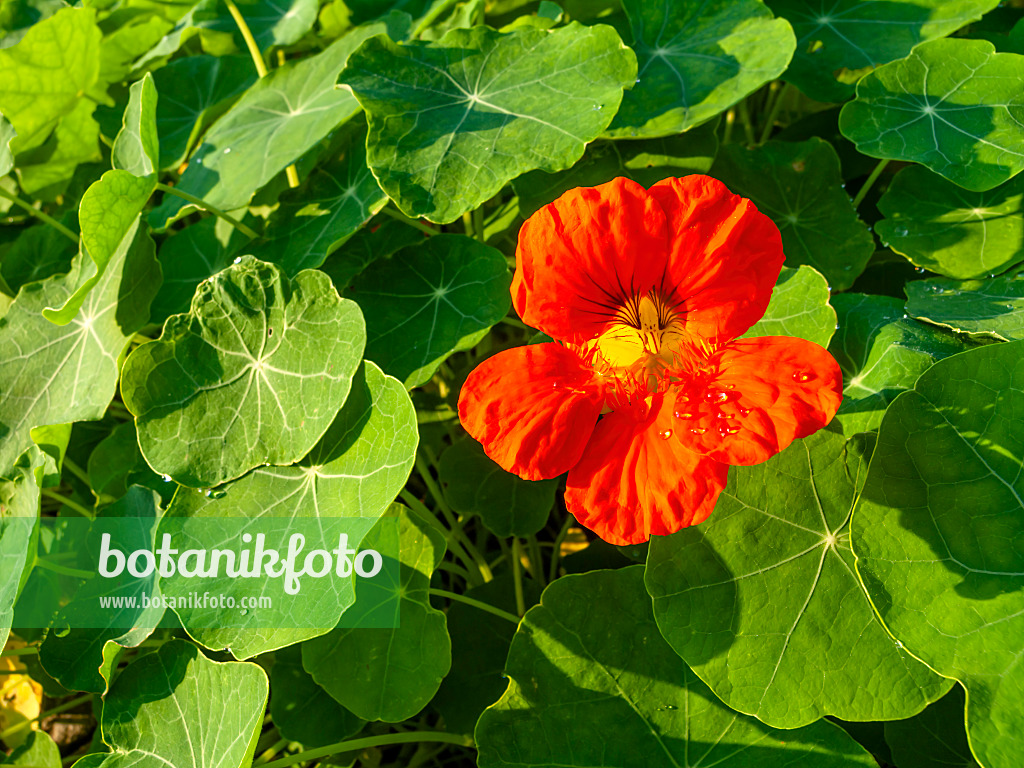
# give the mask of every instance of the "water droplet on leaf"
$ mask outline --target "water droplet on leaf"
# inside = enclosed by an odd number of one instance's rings
[[[164,483],[165,482],[171,482],[172,479],[170,475],[165,474],[161,476]]]

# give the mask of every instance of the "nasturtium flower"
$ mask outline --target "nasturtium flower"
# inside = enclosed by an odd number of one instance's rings
[[[830,422],[842,401],[840,367],[823,347],[799,338],[773,336],[739,339],[765,312],[784,260],[780,233],[768,217],[712,177],[695,175],[661,181],[649,189],[622,177],[597,187],[573,189],[529,218],[520,229],[512,301],[522,320],[556,340],[507,350],[484,361],[469,376],[458,399],[461,423],[499,466],[525,479],[550,479],[568,471],[565,504],[578,521],[612,544],[634,544],[706,520],[726,483],[728,466],[758,464]]]

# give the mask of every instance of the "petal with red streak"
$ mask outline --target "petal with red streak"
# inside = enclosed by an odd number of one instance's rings
[[[676,431],[684,445],[711,458],[731,465],[748,465],[760,463],[786,448],[795,439],[805,437],[824,427],[832,420],[842,400],[842,375],[838,364],[824,348],[807,340],[791,337],[761,337],[738,340],[721,348],[709,361],[710,370],[706,378],[693,381],[675,391],[674,420],[682,428]]]
[[[622,177],[597,187],[572,189],[531,216],[521,227],[517,250],[517,267],[512,285],[513,304],[524,322],[556,338],[579,344],[598,334],[629,297],[644,295],[661,282],[668,254],[668,224],[660,206],[641,185]]]
[[[609,543],[623,545],[645,542],[653,535],[666,535],[706,520],[727,480],[728,466],[687,450],[670,432],[676,429],[670,404],[663,395],[655,395],[650,415],[640,419],[630,411],[619,410],[605,416],[598,425],[581,461],[569,472],[565,497],[567,508],[581,523]]]
[[[701,174],[681,178],[668,178],[656,184],[648,191],[659,203],[669,222],[671,244],[667,268],[662,281],[663,291],[671,300],[682,303],[686,330],[715,344],[726,342],[741,335],[760,319],[765,312],[784,260],[781,235],[771,219],[758,211],[751,201],[732,193],[718,180]]]
[[[577,463],[594,429],[604,402],[603,388],[591,369],[584,366],[575,354],[555,342],[509,349],[489,358],[472,371],[461,390],[458,406],[461,421],[467,432],[481,443],[487,455],[504,469],[528,480],[553,478],[565,472]]]

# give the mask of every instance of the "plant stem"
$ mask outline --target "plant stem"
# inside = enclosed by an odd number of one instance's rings
[[[245,42],[258,74],[260,78],[267,76],[268,72],[265,61],[261,53],[253,35],[240,11],[233,0],[225,0],[225,3],[237,26]]]
[[[482,207],[479,207],[473,211],[471,215],[473,223],[474,234],[477,240],[482,243],[485,243],[484,224],[484,219]]]
[[[421,20],[414,31],[412,33],[411,38],[416,38],[444,13],[456,4],[457,0],[448,0],[435,7],[426,15]]]
[[[735,108],[730,108],[727,112],[725,118],[725,126],[722,139],[722,146],[730,143],[736,116],[736,112]]]
[[[864,183],[858,191],[852,203],[854,209],[857,209],[875,182],[884,170],[890,161],[889,159],[882,159],[875,167]]]
[[[59,574],[82,579],[89,579],[96,575],[94,572],[81,569],[72,568],[55,563],[49,560],[36,558],[34,565]]]
[[[285,738],[281,738],[261,754],[257,759],[253,761],[253,768],[266,764],[269,760],[286,747],[289,742],[289,740]]]
[[[509,316],[507,316],[500,319],[499,322],[520,329],[535,332],[537,330],[527,325],[520,320]]]
[[[522,582],[521,545],[518,537],[513,537],[512,544],[512,563],[516,605],[517,612],[520,617],[525,614],[525,605]]]
[[[763,145],[770,137],[773,128],[782,106],[783,102],[791,87],[789,83],[785,83],[782,87],[777,87],[778,81],[772,83],[775,98],[765,123],[758,145]]]
[[[70,239],[77,245],[79,240],[79,236],[50,216],[42,211],[35,208],[15,195],[0,186],[0,197],[8,200],[39,220],[52,227]]]
[[[508,620],[518,625],[520,618],[501,609],[470,597],[442,589],[431,587],[428,593],[466,604]]]
[[[542,589],[546,586],[546,580],[543,567],[543,561],[538,541],[535,535],[531,535],[527,540],[530,564],[530,572],[534,579]]]
[[[429,235],[439,234],[436,230],[424,224],[420,221],[406,216],[399,211],[386,206],[381,212],[399,221],[415,228]]]
[[[303,762],[344,752],[363,750],[372,747],[411,743],[430,742],[439,742],[468,747],[473,746],[471,738],[465,735],[431,731],[411,731],[412,732],[386,734],[344,741],[316,749],[308,750],[271,762],[263,764],[262,768],[284,768]]]
[[[61,465],[66,468],[83,482],[91,487],[91,482],[86,472],[69,458],[65,456]]]
[[[554,582],[558,575],[558,569],[561,553],[561,545],[565,538],[574,520],[572,516],[567,517],[554,541],[549,573],[549,581]]]
[[[751,122],[747,102],[745,99],[738,104],[738,113],[743,126],[745,135],[748,145],[755,145],[755,138],[752,124]]]
[[[473,586],[478,586],[484,583],[482,576],[479,572],[476,563],[464,549],[453,533],[444,527],[427,507],[407,490],[403,489],[399,494],[402,501],[415,511],[440,532],[444,536],[449,549],[467,568],[465,572],[469,583]]]
[[[38,653],[38,646],[26,646],[21,648],[3,650],[0,654],[0,658],[33,655]]]
[[[155,188],[166,193],[172,194],[212,214],[217,216],[230,224],[251,239],[257,239],[261,236],[250,228],[224,211],[195,196],[171,186],[158,182]]]
[[[63,704],[50,709],[29,720],[22,721],[0,732],[0,740],[5,740],[10,736],[23,730],[29,728],[32,723],[53,715],[72,709],[84,703],[89,701],[93,698],[93,694],[86,694]]]
[[[75,501],[53,491],[47,488],[41,489],[41,494],[46,497],[57,501],[90,520],[95,518],[95,514],[82,505]]]

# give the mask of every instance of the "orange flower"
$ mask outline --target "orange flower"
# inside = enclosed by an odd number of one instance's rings
[[[842,401],[840,367],[823,347],[797,337],[738,338],[764,314],[784,259],[779,231],[768,217],[713,178],[695,175],[661,181],[648,190],[623,177],[594,188],[576,188],[534,214],[521,228],[512,297],[520,318],[558,341],[507,350],[486,360],[469,375],[459,398],[459,415],[465,428],[501,467],[531,481],[567,473],[566,505],[578,520],[611,544],[634,544],[706,520],[726,483],[728,466],[759,463],[830,422]]]

